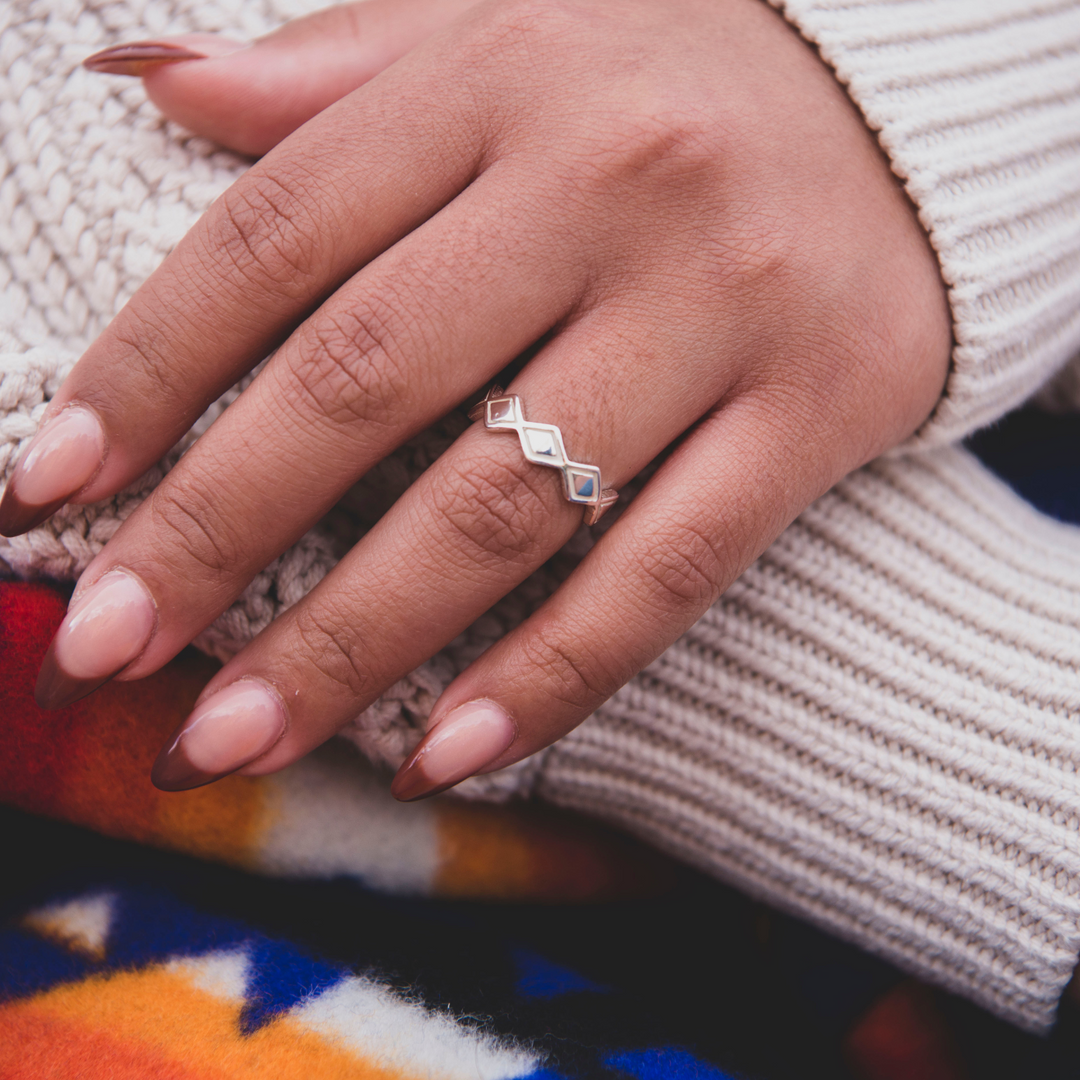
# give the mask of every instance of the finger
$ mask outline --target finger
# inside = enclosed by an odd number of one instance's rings
[[[585,270],[552,236],[534,226],[505,227],[515,217],[508,183],[495,168],[446,209],[349,281],[291,336],[257,378],[130,517],[81,577],[70,622],[62,626],[39,679],[39,701],[52,708],[84,695],[123,667],[127,678],[141,678],[168,661],[238,596],[260,570],[307,531],[364,472],[495,374],[567,312],[582,289]],[[98,634],[82,610],[101,603],[97,580],[116,582],[117,574],[142,586],[123,618],[140,629],[128,635]]]
[[[790,413],[782,426],[774,422],[775,409],[762,408],[759,395],[747,395],[713,414],[667,461],[626,512],[543,607],[480,657],[447,688],[430,715],[427,735],[397,773],[392,790],[398,799],[409,800],[438,793],[474,774],[504,767],[540,750],[570,731],[683,634],[801,510],[839,478],[832,463],[806,458],[805,447],[815,442]]]
[[[15,470],[0,506],[0,531],[8,536],[28,529],[73,495],[86,503],[112,494],[140,475],[184,434],[206,406],[281,342],[294,325],[348,277],[454,198],[478,172],[481,144],[474,107],[422,64],[413,76],[398,77],[401,65],[312,121],[230,187],[137,293],[78,363],[46,412],[45,422]],[[79,438],[70,438],[54,423],[77,408]],[[415,100],[428,96],[431,103],[417,109]]]
[[[522,454],[517,436],[473,427],[415,483],[401,500],[308,597],[277,620],[228,665],[208,687],[201,706],[160,759],[154,781],[168,788],[194,786],[258,758],[258,771],[274,771],[307,752],[464,629],[561,546],[579,524],[582,512],[566,501],[560,473],[531,464]],[[600,333],[596,315],[573,326],[535,359],[516,383],[534,420],[560,420],[568,453],[574,460],[601,463],[604,483],[622,483],[695,417],[693,407],[679,394],[658,405],[656,381],[671,377],[664,358],[642,366],[643,376],[605,409],[603,371],[640,348],[651,361],[652,344],[645,333],[632,338],[622,325]],[[262,687],[259,708],[229,704],[229,686]],[[611,438],[612,432],[636,428],[649,433],[637,439]],[[697,381],[702,401],[714,390],[705,376]],[[260,739],[239,735],[258,729]]]
[[[471,6],[476,0],[366,0],[317,12],[290,22],[248,46],[223,37],[201,34],[176,36],[110,47],[83,62],[90,71],[143,77],[148,94],[165,115],[196,132],[244,154],[262,155],[314,116],[373,77]]]

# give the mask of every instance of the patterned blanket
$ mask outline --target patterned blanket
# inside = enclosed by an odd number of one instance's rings
[[[535,806],[495,807],[441,798],[405,807],[390,799],[387,780],[345,743],[333,743],[271,778],[236,777],[184,794],[161,794],[147,780],[151,760],[214,670],[214,662],[191,650],[144,682],[112,685],[55,714],[39,711],[30,696],[38,665],[67,600],[53,583],[0,584],[0,823],[5,871],[0,886],[0,1078],[161,1078],[191,1080],[336,1077],[369,1080],[540,1080],[845,1076],[884,1080],[1076,1076],[1080,1070],[1080,1012],[1067,1005],[1050,1040],[1038,1040],[692,872],[599,825]],[[975,444],[978,452],[1037,506],[1066,520],[1080,521],[1080,421],[1019,415]]]

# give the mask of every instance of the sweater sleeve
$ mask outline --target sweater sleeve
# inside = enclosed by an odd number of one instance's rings
[[[1080,951],[1080,528],[1042,517],[961,448],[880,460],[850,476],[810,508],[684,637],[570,734],[522,767],[519,785],[553,802],[606,818],[784,910],[794,913],[1029,1030],[1047,1030]],[[494,784],[498,773],[466,782]]]
[[[806,39],[815,44],[862,112],[910,194],[939,258],[952,309],[955,343],[947,388],[934,413],[908,445],[932,446],[956,441],[1020,404],[1080,352],[1080,3],[1021,0],[770,0]]]

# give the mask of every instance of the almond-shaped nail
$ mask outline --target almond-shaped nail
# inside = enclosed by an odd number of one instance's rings
[[[184,45],[165,42],[142,41],[108,48],[92,55],[83,61],[83,66],[93,72],[119,75],[140,76],[153,67],[181,61],[208,58],[206,53]]]
[[[279,740],[287,724],[284,707],[278,695],[258,679],[241,679],[214,694],[197,707],[162,751],[154,765],[151,776],[153,783],[164,791],[180,791],[204,785],[231,773],[261,756]]]
[[[50,419],[34,437],[17,463],[0,504],[0,535],[13,536],[27,531],[46,519],[89,481],[102,465],[105,449],[105,437],[99,420],[90,410],[80,407],[69,407]]]
[[[227,55],[248,48],[247,44],[216,35],[198,34],[183,36],[173,40],[155,40],[134,42],[111,47],[94,54],[83,61],[83,66],[92,72],[133,76],[139,77],[160,66],[184,61],[211,59]]]
[[[455,709],[433,727],[399,770],[391,786],[392,795],[403,802],[436,794],[471,776],[503,754],[516,737],[515,725],[506,712],[492,701],[481,700],[467,703]]]
[[[124,571],[109,571],[79,596],[63,620],[44,658],[34,696],[41,708],[59,708],[87,695],[129,664],[143,651],[154,629],[156,609],[148,590],[138,579]]]

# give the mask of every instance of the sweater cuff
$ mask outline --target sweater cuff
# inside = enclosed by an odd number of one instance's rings
[[[928,446],[954,442],[1020,404],[1080,350],[1080,3],[1039,4],[1024,0],[770,0],[829,63],[874,132],[916,206],[939,259],[952,310],[955,342],[950,375],[937,409],[907,445]]]
[[[583,724],[547,751],[532,789],[552,802],[607,818],[751,893],[812,922],[1031,1031],[1049,1028],[1080,951],[1080,572],[1080,529],[1040,516],[963,449],[947,448],[925,455],[879,461],[852,475],[807,510],[687,634]]]

